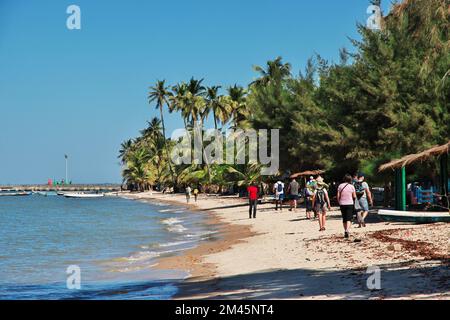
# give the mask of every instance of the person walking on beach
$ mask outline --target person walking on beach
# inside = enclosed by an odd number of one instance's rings
[[[300,186],[298,182],[297,182],[295,178],[294,177],[289,185],[288,190],[290,201],[290,209],[288,210],[292,211],[293,210],[295,212],[297,208],[297,204],[299,197],[299,190]]]
[[[191,194],[192,190],[190,186],[187,186],[185,190],[187,204],[188,203],[190,202]]]
[[[344,182],[338,186],[338,191],[337,198],[339,203],[343,221],[344,232],[344,236],[347,240],[349,237],[350,227],[353,216],[354,210],[354,205],[356,197],[356,190],[352,183],[352,176],[348,174],[344,178]]]
[[[273,190],[275,193],[275,201],[276,207],[275,209],[277,212],[278,208],[278,203],[280,206],[280,211],[282,211],[282,206],[284,198],[284,183],[280,181],[277,181],[274,185]]]
[[[197,202],[199,191],[198,187],[197,189],[196,187],[193,191],[195,202]]]
[[[306,184],[304,191],[305,198],[306,214],[307,219],[311,219],[311,213],[313,212],[312,199],[316,185],[316,181],[315,181],[313,176],[311,176],[309,180]]]
[[[357,213],[359,228],[366,227],[365,220],[368,215],[369,211],[369,204],[373,207],[373,200],[371,192],[368,184],[365,180],[365,175],[362,173],[358,173],[357,180],[354,184],[356,192],[355,209]]]
[[[318,216],[319,223],[320,229],[319,231],[325,231],[326,217],[327,209],[331,211],[331,206],[326,184],[322,181],[317,182],[317,187],[314,193],[312,201],[314,209]]]
[[[249,200],[249,219],[252,219],[252,212],[253,214],[253,218],[256,219],[257,206],[258,200],[258,195],[259,191],[258,188],[255,183],[252,183],[247,189]]]

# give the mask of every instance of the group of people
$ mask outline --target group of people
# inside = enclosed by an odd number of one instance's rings
[[[360,173],[352,177],[349,173],[344,177],[344,181],[337,187],[337,200],[339,204],[342,216],[344,229],[344,237],[349,239],[350,228],[353,218],[356,212],[359,228],[366,227],[365,220],[369,213],[369,205],[373,206],[373,198],[365,178],[364,174]],[[326,230],[326,216],[328,211],[331,210],[331,203],[327,185],[321,175],[316,178],[311,176],[302,192],[305,200],[306,214],[306,219],[318,218],[321,233]],[[287,187],[282,181],[277,181],[272,188],[275,195],[275,210],[283,211],[283,203],[287,193],[290,204],[289,211],[296,211],[301,193],[301,187],[294,177]],[[252,183],[247,189],[249,197],[249,219],[256,218],[257,207],[259,196],[259,190],[256,184]]]
[[[360,173],[352,177],[349,173],[344,177],[344,181],[338,187],[337,197],[343,219],[344,235],[345,238],[349,238],[350,229],[354,214],[356,211],[359,227],[366,227],[365,220],[369,213],[369,204],[373,207],[373,198],[368,184],[365,180],[364,174]]]

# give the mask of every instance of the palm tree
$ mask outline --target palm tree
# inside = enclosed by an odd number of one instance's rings
[[[220,103],[220,97],[218,94],[218,90],[222,87],[218,86],[213,86],[211,87],[207,87],[206,90],[206,102],[207,106],[212,113],[213,114],[214,124],[216,131],[218,128],[218,124],[217,124],[219,116],[220,108],[221,108]]]
[[[277,57],[275,60],[267,62],[267,68],[265,69],[260,66],[253,66],[254,70],[260,74],[260,78],[252,82],[251,85],[266,85],[274,81],[279,81],[291,75],[291,64],[287,63],[283,63],[281,57]]]
[[[132,184],[136,186],[139,191],[144,191],[145,185],[153,182],[149,181],[152,179],[148,165],[148,161],[150,158],[150,154],[143,147],[131,153],[129,158],[126,164],[126,168],[123,170],[123,174],[124,180],[128,184]]]
[[[119,155],[118,158],[120,158],[122,163],[125,163],[129,154],[132,149],[134,144],[132,139],[125,140],[127,141],[122,142],[121,147],[119,151]]]
[[[189,116],[187,105],[189,100],[188,93],[189,92],[187,84],[184,82],[182,82],[172,87],[172,91],[173,93],[170,98],[169,112],[178,111],[180,112],[184,122],[185,129],[187,129],[187,123]]]
[[[237,128],[240,122],[244,121],[248,117],[248,113],[246,101],[246,90],[242,87],[235,84],[235,85],[227,89],[229,97],[231,104],[232,116],[235,128]]]
[[[140,131],[142,137],[152,139],[156,137],[157,136],[161,135],[161,121],[159,118],[155,117],[150,121],[147,121],[147,128],[144,129]]]
[[[165,86],[165,80],[160,81],[158,80],[155,86],[150,88],[148,99],[149,99],[149,103],[156,102],[156,108],[159,108],[164,140],[164,144],[168,161],[169,168],[173,181],[175,182],[171,165],[170,160],[169,151],[167,146],[166,139],[165,125],[163,113],[163,106],[165,105],[169,106],[170,105],[168,101],[172,94],[169,90],[169,88]]]
[[[204,97],[205,95],[205,88],[206,87],[202,86],[203,79],[199,80],[191,78],[187,85],[188,92],[187,95],[187,102],[185,107],[187,110],[185,111],[188,116],[188,122],[190,118],[191,126],[195,126],[199,120],[203,119],[208,112],[208,107],[207,109]]]

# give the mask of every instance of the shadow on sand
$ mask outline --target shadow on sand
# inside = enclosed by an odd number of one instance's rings
[[[372,275],[361,269],[357,269],[337,271],[324,271],[300,269],[294,270],[272,270],[249,274],[233,276],[210,280],[193,279],[180,285],[180,291],[176,298],[182,299],[195,297],[210,299],[306,299],[314,298],[327,299],[342,299],[397,298],[423,294],[428,295],[450,295],[449,270],[447,266],[426,263],[415,268],[409,268],[413,262],[394,264],[380,266],[381,290],[369,290],[367,286],[368,278]]]

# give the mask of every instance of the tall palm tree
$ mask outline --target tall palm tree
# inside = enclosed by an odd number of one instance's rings
[[[171,167],[169,151],[167,146],[166,139],[165,124],[164,120],[163,109],[164,105],[169,106],[169,99],[172,94],[169,89],[165,84],[165,80],[160,81],[158,80],[155,86],[150,88],[148,99],[149,99],[149,103],[156,102],[156,108],[159,109],[160,113],[162,127],[164,139],[164,144],[168,161],[169,168],[173,182],[174,181],[175,183],[172,167]]]
[[[229,97],[231,102],[232,114],[233,122],[236,129],[240,123],[248,117],[248,113],[246,101],[246,90],[241,86],[235,85],[227,89]]]
[[[197,122],[206,116],[209,110],[206,106],[204,97],[205,95],[205,88],[206,87],[202,86],[203,79],[197,80],[192,77],[188,83],[187,82],[187,87],[188,91],[187,96],[186,112],[189,116],[188,120],[190,119],[192,127],[199,123]]]
[[[187,129],[187,124],[189,116],[187,105],[188,103],[188,85],[184,82],[182,82],[172,87],[173,94],[170,98],[170,104],[169,108],[170,112],[177,111],[181,112],[182,117],[184,122],[185,129]]]
[[[214,125],[216,130],[218,129],[218,123],[217,125],[218,119],[218,114],[220,111],[220,97],[218,94],[218,90],[222,87],[218,86],[213,86],[211,87],[207,87],[206,90],[206,100],[207,106],[210,110],[212,113],[214,121]]]
[[[254,70],[260,74],[260,78],[251,83],[251,85],[266,85],[274,81],[279,81],[291,75],[291,64],[287,63],[283,63],[281,57],[277,57],[274,61],[268,61],[266,69],[260,66],[253,66]]]

